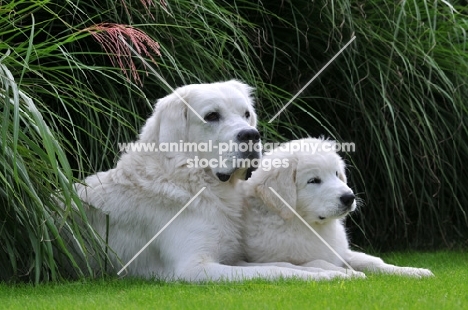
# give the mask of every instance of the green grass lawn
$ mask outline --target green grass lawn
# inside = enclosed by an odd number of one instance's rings
[[[314,282],[289,281],[267,282],[258,280],[241,283],[225,283],[199,285],[180,283],[168,283],[131,279],[114,279],[72,282],[56,284],[47,284],[36,286],[23,284],[17,285],[0,284],[0,309],[139,309],[143,308],[152,309],[158,308],[165,309],[468,309],[468,254],[461,252],[415,253],[408,254],[393,253],[383,256],[386,261],[401,265],[430,268],[436,277],[423,279],[415,279],[384,275],[368,275],[367,279],[341,280]]]

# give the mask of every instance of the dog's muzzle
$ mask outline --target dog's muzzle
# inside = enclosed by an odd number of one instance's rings
[[[254,128],[250,128],[248,129],[244,129],[238,132],[237,137],[237,143],[239,143],[239,152],[233,167],[233,171],[230,173],[221,173],[219,172],[215,174],[221,182],[225,182],[229,180],[234,171],[240,169],[246,169],[245,181],[252,175],[252,172],[258,168],[258,164],[252,164],[253,160],[262,158],[261,157],[260,133]]]
[[[221,182],[225,182],[229,180],[231,176],[231,174],[217,173],[216,174],[216,175]]]
[[[261,158],[261,154],[260,135],[257,130],[253,128],[248,128],[250,129],[245,129],[240,131],[237,135],[237,141],[239,144],[239,154],[241,159],[245,159],[252,160]],[[255,170],[256,166],[255,168],[251,171]]]

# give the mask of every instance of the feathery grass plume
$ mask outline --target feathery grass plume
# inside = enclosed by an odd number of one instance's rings
[[[157,64],[150,51],[160,56],[160,45],[146,34],[142,31],[131,26],[127,25],[111,23],[102,23],[94,25],[83,30],[90,33],[102,46],[109,56],[111,61],[114,66],[119,66],[129,81],[130,81],[130,74],[136,83],[142,85],[142,82],[138,72],[137,67],[133,60],[132,53],[128,47],[120,39],[121,36],[128,38],[138,53],[143,56],[148,56],[153,63]]]

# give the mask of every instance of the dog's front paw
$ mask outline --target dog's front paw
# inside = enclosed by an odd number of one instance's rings
[[[347,268],[345,273],[349,275],[354,278],[366,278],[366,275],[362,272],[348,269]]]
[[[350,270],[347,270],[343,272],[339,271],[327,270],[328,271],[319,272],[318,275],[319,279],[318,280],[322,279],[325,280],[342,279],[361,278],[366,278],[365,274],[364,273]]]
[[[344,273],[336,271],[325,271],[317,273],[317,280],[324,280],[343,279],[349,279],[350,277],[351,276]]]

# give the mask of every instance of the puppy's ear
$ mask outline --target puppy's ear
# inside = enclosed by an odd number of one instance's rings
[[[334,152],[338,157],[338,164],[337,171],[339,179],[345,183],[347,183],[347,179],[345,170],[346,166],[346,165],[344,161],[339,155],[337,152],[336,144],[337,142],[333,140],[326,140],[325,138],[321,137],[320,136],[320,140],[322,144],[322,149],[324,148],[323,146],[326,146],[326,149],[330,152]]]
[[[176,89],[177,94],[174,93],[158,100],[157,102],[152,116],[148,119],[141,132],[139,141],[144,142],[154,142],[159,144],[165,142],[178,142],[182,140],[186,141],[187,137],[187,106],[182,100],[186,95],[184,89]]]
[[[343,181],[345,183],[347,183],[347,179],[344,171],[339,171],[338,174],[339,179]]]
[[[343,181],[345,183],[347,183],[346,170],[346,166],[345,162],[341,159],[340,158],[338,174],[339,179]]]
[[[256,184],[258,184],[255,189],[256,195],[264,202],[266,206],[277,212],[283,219],[287,220],[292,218],[294,214],[289,208],[269,187],[273,188],[285,202],[295,210],[296,208],[297,193],[296,186],[296,181],[297,159],[289,159],[287,167],[282,167],[270,170],[271,171],[261,171],[262,180],[256,180]]]

